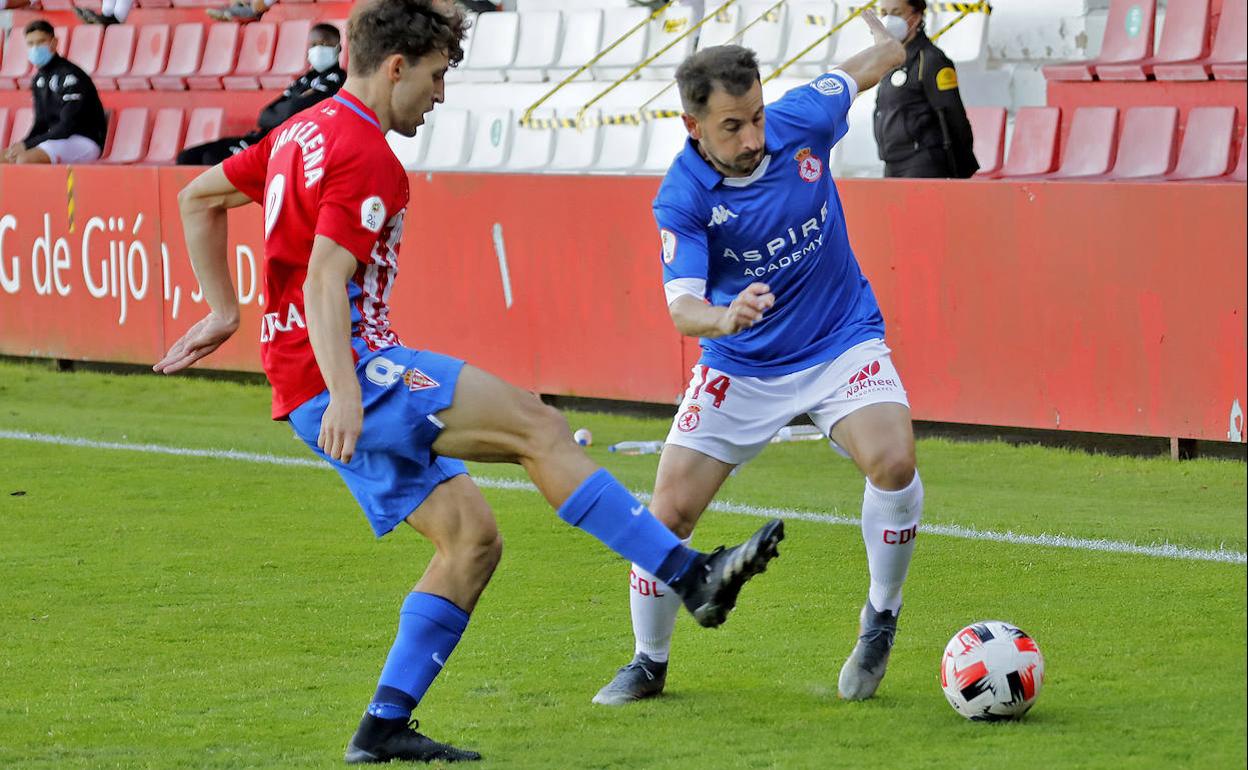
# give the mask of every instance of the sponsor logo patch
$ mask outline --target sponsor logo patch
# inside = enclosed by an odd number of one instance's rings
[[[878,378],[881,368],[880,362],[876,360],[862,367],[850,377],[844,394],[845,398],[852,398],[863,394],[880,390],[897,390],[901,387],[899,381],[895,377]]]

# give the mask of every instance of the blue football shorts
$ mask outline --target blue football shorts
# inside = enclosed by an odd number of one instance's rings
[[[435,455],[430,448],[444,427],[435,415],[452,404],[455,386],[465,362],[444,355],[399,346],[364,352],[355,367],[360,382],[364,412],[362,431],[350,464],[334,461],[316,446],[322,419],[330,398],[327,390],[296,408],[287,418],[296,434],[316,453],[336,469],[363,510],[377,538],[390,532],[427,499],[438,485],[468,470],[462,461]]]

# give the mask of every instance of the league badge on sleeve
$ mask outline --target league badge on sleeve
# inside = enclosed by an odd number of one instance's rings
[[[663,227],[660,232],[662,247],[662,255],[664,263],[671,264],[676,255],[678,239],[675,233]]]
[[[379,233],[386,221],[386,209],[380,197],[373,196],[366,199],[361,206],[361,226],[374,233]]]
[[[823,171],[823,164],[820,158],[812,154],[811,147],[804,147],[795,154],[794,158],[798,164],[798,171],[800,176],[805,182],[812,183],[817,181],[821,178]]]
[[[843,91],[845,87],[840,78],[829,74],[812,81],[809,86],[824,96],[833,97],[838,95]]]

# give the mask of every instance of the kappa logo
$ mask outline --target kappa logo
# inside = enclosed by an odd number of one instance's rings
[[[851,377],[849,381],[851,385],[867,379],[872,376],[876,375],[880,370],[878,359],[865,366]]]
[[[797,152],[794,157],[798,164],[799,175],[805,182],[812,183],[817,181],[821,178],[823,171],[823,165],[821,160],[817,156],[813,155],[810,147],[804,147]]]
[[[711,218],[707,225],[708,228],[724,224],[731,219],[738,218],[738,215],[731,211],[725,206],[721,204],[713,207],[711,213]]]
[[[412,367],[404,372],[402,377],[403,381],[412,392],[439,387],[439,383],[418,369]]]
[[[678,419],[677,426],[680,431],[686,433],[691,432],[699,426],[700,422],[700,407],[697,405],[690,405],[684,413],[682,413]]]

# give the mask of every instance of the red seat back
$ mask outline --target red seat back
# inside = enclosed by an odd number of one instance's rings
[[[4,44],[2,60],[0,58],[0,77],[16,79],[27,75],[32,68],[28,59],[24,34],[21,28],[14,28],[9,33]]]
[[[166,24],[143,25],[139,28],[132,65],[129,74],[136,77],[151,77],[161,74],[167,66],[170,52],[170,27]]]
[[[279,29],[276,47],[271,68],[261,81],[265,88],[285,88],[289,82],[308,70],[307,55],[307,43],[312,21],[304,19],[283,21]]]
[[[1231,175],[1232,181],[1243,182],[1248,181],[1248,167],[1245,162],[1248,157],[1248,137],[1240,142],[1238,157],[1238,161],[1234,170]]]
[[[1169,0],[1164,24],[1155,54],[1158,62],[1170,62],[1185,61],[1203,58],[1209,53],[1209,21],[1211,0]]]
[[[194,22],[178,24],[174,27],[168,61],[163,75],[173,77],[186,77],[196,73],[199,68],[204,47],[204,25]]]
[[[1006,120],[1006,111],[1004,107],[973,107],[965,109],[971,125],[974,139],[974,153],[979,166],[978,174],[985,175],[994,174],[1000,170],[1003,161]]]
[[[1114,164],[1109,176],[1115,179],[1128,179],[1163,176],[1171,171],[1174,166],[1178,119],[1178,108],[1171,106],[1153,106],[1149,107],[1132,107],[1125,111],[1117,144],[1118,149]]]
[[[244,25],[241,39],[241,43],[233,74],[255,76],[268,72],[273,62],[277,33],[277,25],[269,22],[257,22]]]
[[[1191,180],[1215,178],[1226,174],[1231,165],[1236,112],[1233,106],[1204,106],[1194,108],[1189,112],[1176,166],[1169,178],[1179,180]]]
[[[23,140],[29,133],[34,121],[34,113],[32,107],[21,107],[14,112],[10,131],[10,145],[14,142]]]
[[[224,116],[224,109],[217,107],[202,107],[192,109],[188,120],[187,129],[183,146],[190,147],[218,140],[221,135],[221,129]]]
[[[80,67],[89,75],[94,75],[99,61],[102,44],[103,33],[106,28],[102,25],[80,25],[74,28],[67,50],[66,58]]]
[[[1118,109],[1114,107],[1080,107],[1075,110],[1063,148],[1061,165],[1053,175],[1058,178],[1073,178],[1105,175],[1110,171],[1115,155],[1118,118]]]
[[[183,109],[176,108],[162,108],[157,111],[154,121],[147,153],[143,162],[153,164],[168,164],[174,162],[182,146],[185,117]]]
[[[9,112],[8,108],[0,107],[0,148],[6,148],[11,144],[9,141]]]
[[[1152,57],[1155,26],[1156,0],[1111,0],[1101,51],[1096,61],[1104,62],[1135,61]]]
[[[95,75],[97,87],[111,88],[111,79],[126,75],[131,70],[136,44],[136,27],[124,24],[115,24],[105,28],[99,62]]]
[[[1221,14],[1209,59],[1217,62],[1240,63],[1248,61],[1248,0],[1222,0]]]
[[[1060,110],[1056,107],[1022,107],[1017,111],[1012,138],[1007,158],[1002,170],[1003,176],[1024,176],[1050,173],[1056,165],[1057,143],[1060,121]]]
[[[238,24],[226,22],[214,23],[209,26],[204,49],[204,56],[195,75],[201,77],[223,77],[232,73],[238,58],[237,54],[240,35]]]
[[[134,163],[141,159],[146,152],[150,128],[148,108],[131,107],[121,110],[118,116],[108,155],[104,160],[109,163]]]

